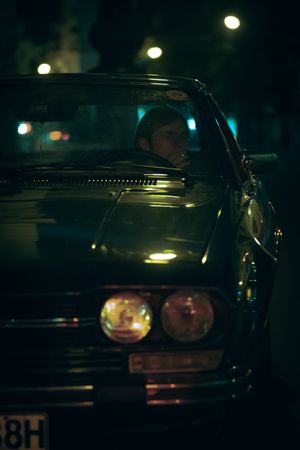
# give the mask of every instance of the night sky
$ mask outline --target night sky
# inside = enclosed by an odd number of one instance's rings
[[[14,43],[0,46],[0,60],[2,69],[9,73],[35,72],[40,60],[54,50],[59,50],[69,44],[69,49],[78,51],[83,62],[81,71],[106,72],[142,72],[179,75],[197,78],[204,82],[211,88],[227,111],[237,115],[248,123],[250,117],[256,117],[256,122],[277,120],[281,129],[277,147],[296,147],[300,138],[296,135],[299,127],[300,81],[300,35],[296,2],[289,0],[282,2],[251,0],[191,0],[187,1],[159,0],[145,1],[137,0],[46,0],[42,2],[35,0],[4,2],[0,0],[0,22],[2,16],[2,30],[6,20],[1,11],[15,10],[15,22],[8,27],[15,26]],[[224,28],[223,19],[226,14],[235,14],[240,18],[241,26],[235,31]],[[159,45],[163,50],[163,56],[156,61],[144,57],[146,45]],[[71,17],[76,18],[68,29],[68,41],[62,39],[66,29],[65,25]],[[265,139],[265,146],[272,145]],[[28,52],[24,58],[24,49]]]
[[[94,21],[89,32],[89,43],[92,49],[99,53],[98,71],[151,71],[199,77],[206,82],[213,83],[220,92],[231,89],[233,95],[245,96],[245,100],[252,101],[254,91],[258,89],[259,95],[263,95],[265,101],[288,110],[298,106],[292,104],[294,96],[299,90],[300,64],[299,60],[300,46],[299,22],[295,2],[290,1],[280,2],[244,0],[245,1],[205,0],[178,2],[168,0],[163,1],[121,0],[88,0],[83,3],[78,1],[44,0],[42,4],[38,0],[16,1],[18,18],[24,25],[23,36],[41,44],[52,38],[54,25],[60,21],[65,11],[75,12],[78,16],[78,29],[83,25],[80,21],[83,10],[90,8],[94,16]],[[147,36],[157,42],[164,50],[163,57],[151,65],[135,59]],[[235,14],[241,19],[241,28],[236,31],[230,31],[223,26],[222,19],[227,14]],[[245,92],[245,81],[249,83],[247,96]],[[282,88],[288,96],[280,98]],[[226,86],[219,85],[222,77]]]

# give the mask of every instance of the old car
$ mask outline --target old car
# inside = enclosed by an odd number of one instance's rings
[[[208,87],[196,79],[147,75],[81,73],[77,74],[23,75],[0,78],[1,151],[0,156],[0,248],[1,292],[0,334],[1,342],[0,393],[0,449],[87,448],[91,443],[100,445],[105,434],[109,436],[112,449],[114,439],[136,430],[145,430],[143,441],[150,439],[152,430],[196,427],[198,434],[222,409],[222,405],[235,404],[257,392],[268,373],[269,307],[282,234],[273,208],[260,174],[276,167],[276,155],[251,155],[241,147],[226,118]],[[167,120],[149,119],[152,110],[172,111],[179,131]],[[167,146],[156,150],[155,141],[163,139]],[[135,434],[129,440],[132,449]]]

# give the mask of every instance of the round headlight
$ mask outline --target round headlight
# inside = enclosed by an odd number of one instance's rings
[[[214,311],[207,292],[205,291],[197,291],[190,289],[182,289],[170,295],[164,303],[161,312],[161,320],[163,328],[168,335],[178,341],[183,342],[192,342],[203,338],[210,330],[214,321]]]
[[[130,292],[120,292],[109,298],[103,305],[100,316],[100,322],[103,332],[111,339],[120,343],[132,343],[137,342],[144,338],[147,335],[151,328],[152,320],[152,311],[148,302],[138,295]]]

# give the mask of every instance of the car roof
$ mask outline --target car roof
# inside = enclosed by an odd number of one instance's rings
[[[106,83],[111,84],[118,83],[131,85],[132,84],[147,84],[171,86],[188,87],[196,86],[202,88],[206,87],[204,83],[195,78],[167,75],[130,73],[101,73],[92,72],[88,73],[60,73],[43,75],[37,74],[16,74],[0,76],[0,83],[11,82],[34,82],[40,80],[44,83],[60,82],[77,83],[85,82],[99,84]]]

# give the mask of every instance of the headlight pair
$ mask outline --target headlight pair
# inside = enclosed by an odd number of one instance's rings
[[[210,300],[210,294],[205,290],[182,289],[173,293],[163,302],[160,315],[162,327],[169,336],[179,342],[193,342],[199,340],[208,334],[214,323],[214,310]],[[151,329],[153,321],[153,313],[150,304],[141,296],[132,292],[119,292],[110,297],[104,304],[101,310],[100,319],[101,328],[108,337],[114,341],[121,343],[134,343],[139,341],[145,337]]]

